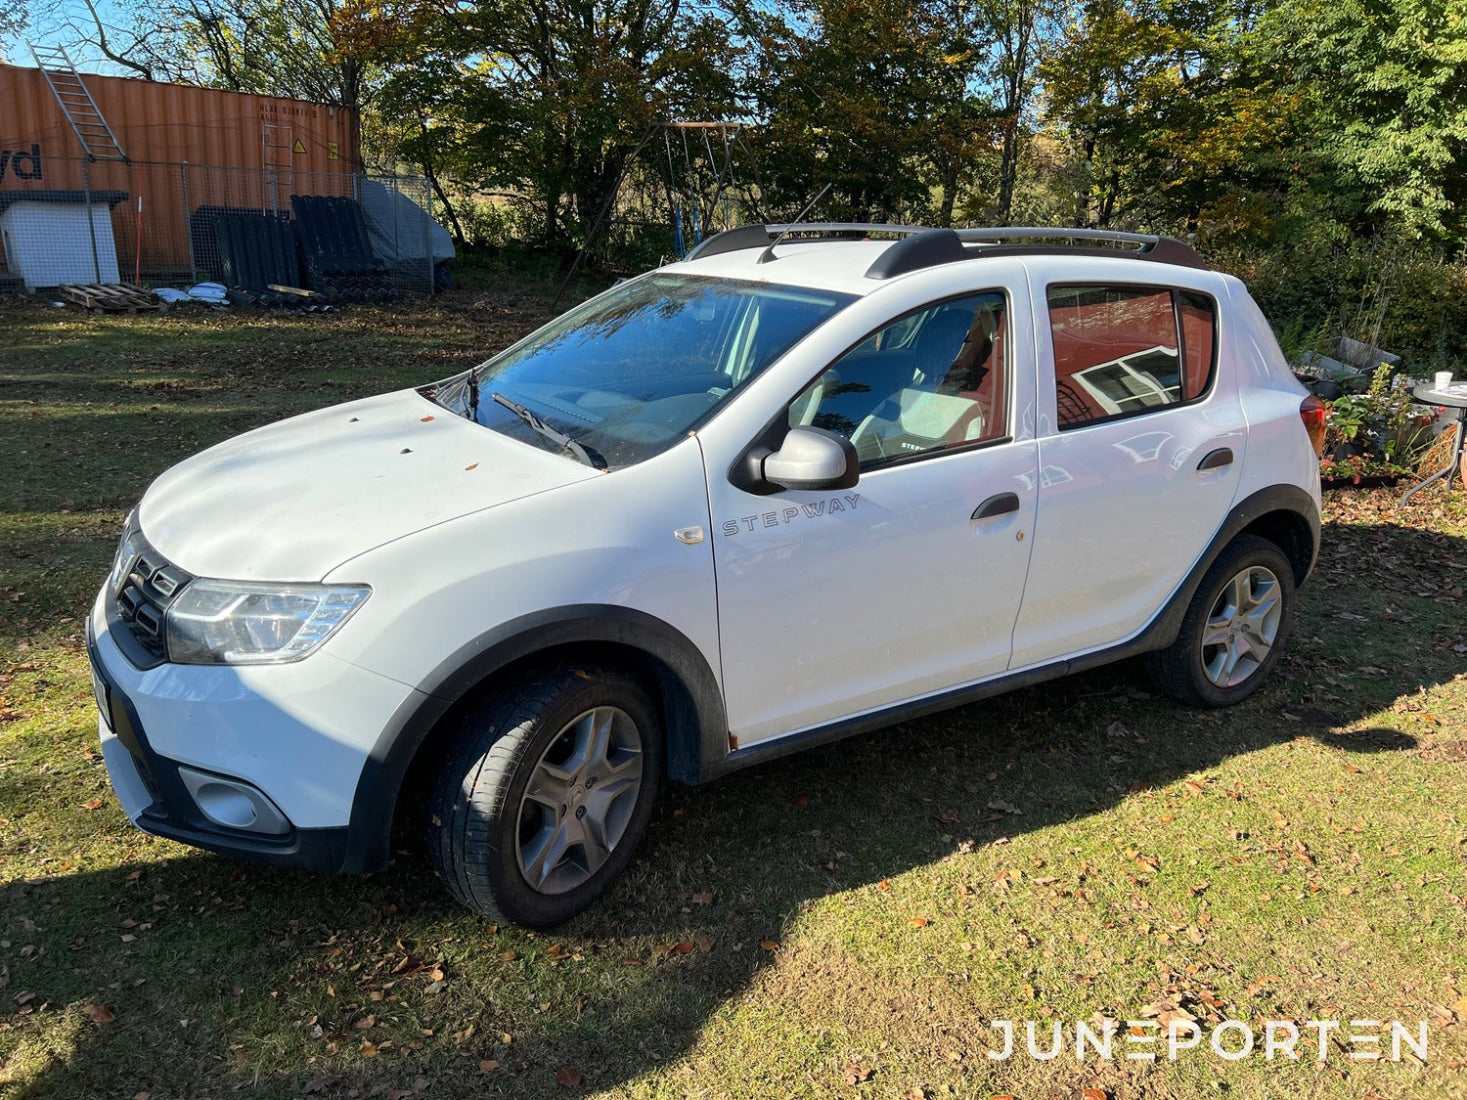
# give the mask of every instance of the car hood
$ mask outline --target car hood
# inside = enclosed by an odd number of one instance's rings
[[[321,410],[242,434],[188,459],[159,476],[144,496],[137,517],[144,535],[162,555],[195,575],[248,580],[317,580],[348,559],[387,542],[445,521],[601,474],[573,460],[509,438],[454,415],[409,390]]]

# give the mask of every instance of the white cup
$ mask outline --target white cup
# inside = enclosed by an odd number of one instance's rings
[[[1435,373],[1434,389],[1438,392],[1445,391],[1452,381],[1452,372],[1448,371],[1439,371]]]

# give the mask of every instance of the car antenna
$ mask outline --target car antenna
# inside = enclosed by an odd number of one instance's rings
[[[800,213],[793,222],[788,224],[774,241],[765,249],[756,262],[762,264],[775,259],[774,253],[776,246],[784,240],[803,220],[826,193],[831,189],[832,183],[828,182],[821,190]]]

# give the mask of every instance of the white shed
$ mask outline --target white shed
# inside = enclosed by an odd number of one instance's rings
[[[127,199],[123,191],[91,192],[89,204],[86,191],[13,191],[0,193],[0,240],[9,270],[20,276],[27,291],[70,283],[118,283],[119,271],[110,207]]]

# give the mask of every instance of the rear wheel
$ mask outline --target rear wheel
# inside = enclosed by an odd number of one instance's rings
[[[429,845],[437,875],[460,902],[490,918],[543,927],[566,921],[594,902],[624,869],[650,818],[662,765],[661,730],[654,705],[637,681],[614,669],[564,666],[544,671],[487,702],[468,718],[457,748],[438,774],[432,801]]]
[[[1185,616],[1177,638],[1170,648],[1147,655],[1147,669],[1158,686],[1175,698],[1190,705],[1221,707],[1241,702],[1260,687],[1276,663],[1293,625],[1295,593],[1292,565],[1276,544],[1248,534],[1235,539],[1206,573]]]

